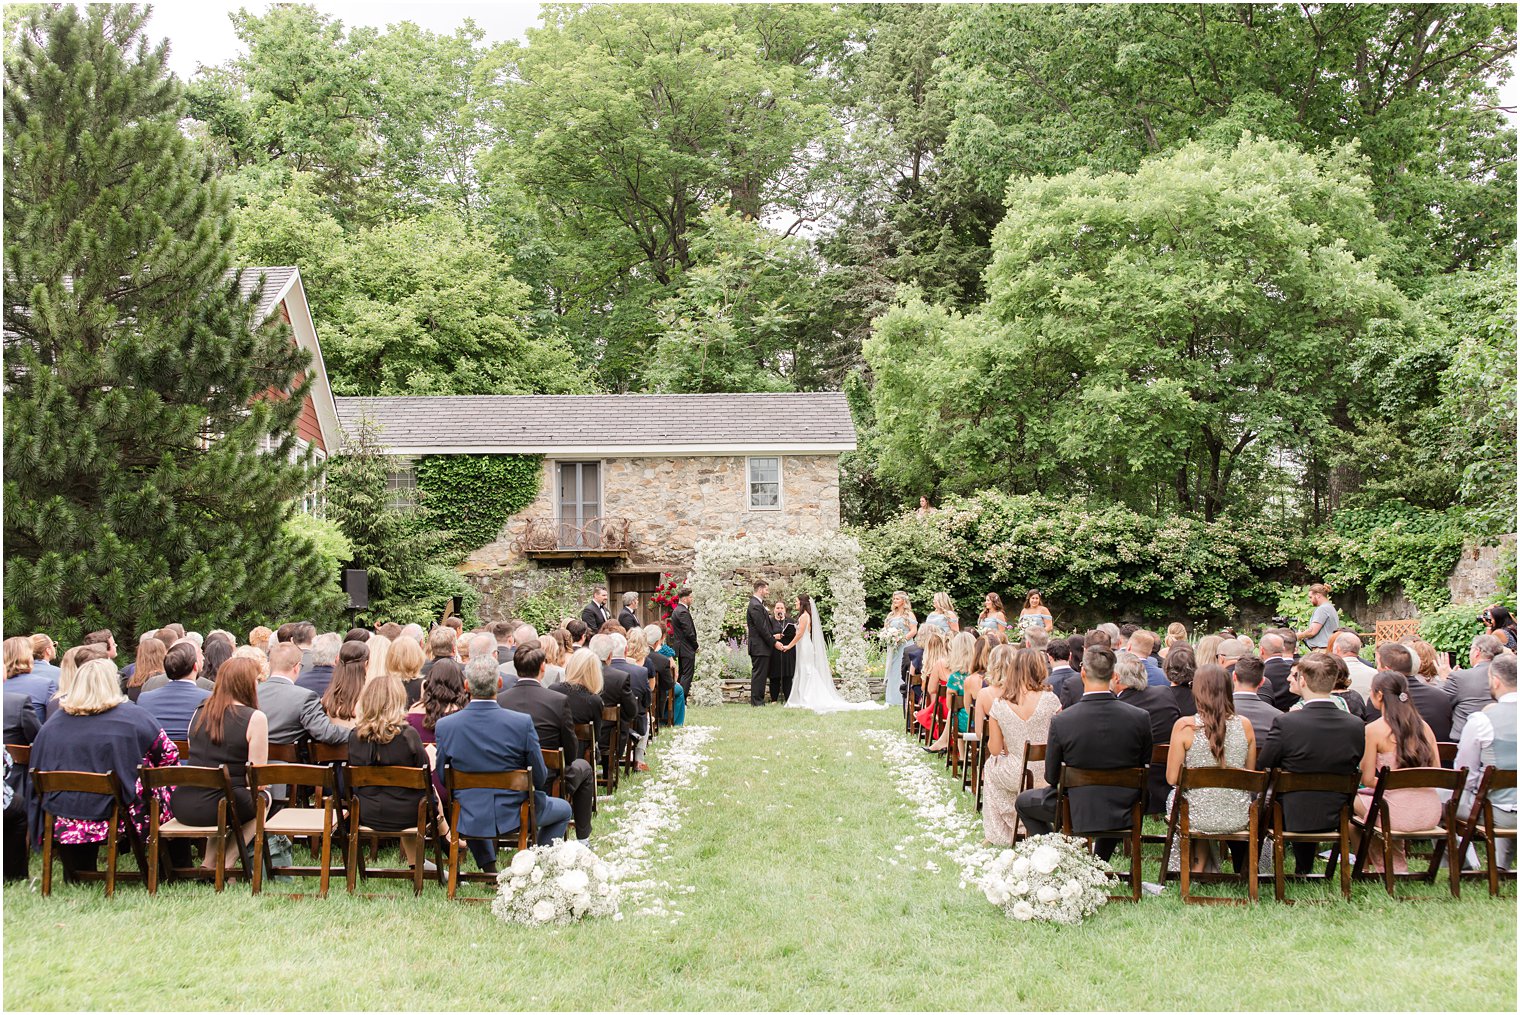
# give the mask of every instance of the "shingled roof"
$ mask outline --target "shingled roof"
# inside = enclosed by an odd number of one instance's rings
[[[260,294],[256,318],[260,322],[267,320],[286,292],[298,270],[292,266],[274,266],[272,267],[248,267],[243,269],[240,278],[240,291],[245,299],[251,299],[262,278],[265,284]]]
[[[856,448],[855,430],[845,396],[839,392],[802,393],[678,394],[339,397],[335,400],[341,426],[351,435],[363,417],[380,428],[380,438],[391,454],[532,453],[562,455],[698,454],[709,453],[836,453]]]

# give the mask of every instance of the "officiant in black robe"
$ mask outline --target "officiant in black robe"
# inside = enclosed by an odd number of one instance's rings
[[[769,676],[770,698],[772,702],[785,701],[791,693],[796,663],[796,648],[778,652],[774,654]],[[797,633],[795,620],[788,617],[785,602],[779,601],[773,605],[772,626],[776,641],[784,645],[790,643]]]

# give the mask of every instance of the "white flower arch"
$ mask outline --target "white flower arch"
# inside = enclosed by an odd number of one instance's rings
[[[771,565],[789,566],[827,574],[834,603],[833,625],[834,641],[839,650],[836,674],[840,679],[840,693],[849,701],[865,701],[868,696],[868,656],[863,634],[866,616],[859,543],[852,537],[838,532],[813,535],[758,534],[700,540],[696,545],[696,557],[689,583],[693,593],[692,608],[700,647],[690,696],[694,705],[722,704],[721,682],[726,653],[721,634],[732,573],[736,568]]]

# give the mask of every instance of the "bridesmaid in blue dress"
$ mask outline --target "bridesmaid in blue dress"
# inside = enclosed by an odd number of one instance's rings
[[[923,625],[938,628],[946,637],[947,642],[952,635],[961,631],[957,615],[955,614],[953,602],[947,592],[936,592],[933,598],[934,611],[924,620]]]
[[[885,668],[885,703],[890,706],[902,704],[902,664],[904,648],[908,641],[916,637],[918,625],[905,592],[897,590],[892,597],[891,610],[884,625],[884,630],[896,629],[903,632],[903,638],[889,653]]]
[[[989,592],[984,599],[984,606],[978,621],[978,631],[986,633],[996,632],[1001,633],[1006,631],[1008,624],[1001,597],[996,592]]]

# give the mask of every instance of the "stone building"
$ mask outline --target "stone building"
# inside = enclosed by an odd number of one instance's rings
[[[422,456],[457,454],[542,454],[543,466],[537,499],[505,523],[496,540],[474,551],[461,568],[483,592],[482,615],[508,614],[513,596],[536,591],[547,583],[590,566],[605,573],[614,599],[627,590],[640,593],[646,620],[657,616],[648,599],[664,572],[685,572],[692,564],[696,541],[713,535],[768,531],[796,534],[836,530],[840,522],[838,455],[855,448],[855,430],[842,392],[687,395],[451,396],[340,397],[335,402],[342,426],[352,432],[362,418],[376,425],[394,463],[390,485],[400,501],[415,484],[412,466]]]

